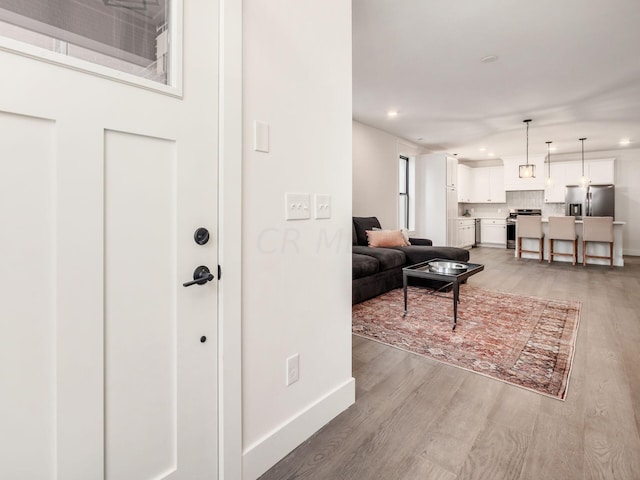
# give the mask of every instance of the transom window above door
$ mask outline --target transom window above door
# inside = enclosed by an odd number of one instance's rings
[[[164,90],[162,86],[179,87],[177,48],[178,39],[173,25],[177,25],[177,0],[0,0],[0,48],[13,51],[127,82]]]

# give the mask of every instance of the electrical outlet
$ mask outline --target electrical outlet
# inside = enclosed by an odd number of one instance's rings
[[[299,380],[299,355],[297,353],[287,358],[286,363],[286,386],[289,386]]]

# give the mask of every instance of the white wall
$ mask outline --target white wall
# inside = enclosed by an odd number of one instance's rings
[[[585,159],[592,159],[615,158],[615,217],[617,221],[623,221],[627,222],[623,230],[623,242],[624,254],[640,256],[640,148],[594,152],[585,152]],[[555,154],[552,161],[561,161],[580,160],[581,156],[577,154]]]
[[[283,0],[268,1],[246,0],[244,4],[244,72],[243,253],[243,315],[243,478],[253,480],[354,401],[355,391],[351,368],[351,132],[351,2],[343,0],[305,1]],[[285,192],[330,194],[332,198],[332,219],[285,221]],[[270,124],[270,153],[253,151],[253,120]],[[285,360],[296,352],[300,357],[300,381],[285,387]]]
[[[354,120],[353,125],[353,216],[377,216],[383,228],[398,228],[398,161],[399,155],[414,156],[419,153],[419,147],[383,131],[358,122]]]

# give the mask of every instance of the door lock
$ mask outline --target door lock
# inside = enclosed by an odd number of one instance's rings
[[[194,271],[193,276],[193,280],[182,284],[185,288],[196,284],[203,285],[210,281],[212,281],[215,277],[210,271],[208,267],[204,266],[198,266]]]
[[[194,241],[199,245],[204,245],[209,241],[210,235],[208,229],[204,227],[200,227],[195,231],[194,236]]]

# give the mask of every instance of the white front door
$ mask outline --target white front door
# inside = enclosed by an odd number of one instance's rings
[[[186,1],[184,7],[183,96],[172,96],[5,51],[0,51],[0,370],[0,478],[10,480],[181,480],[216,479],[218,469],[217,380],[217,280],[184,288],[198,266],[206,265],[217,278],[218,1]],[[193,233],[201,226],[209,230],[211,239],[204,245],[196,244]]]

